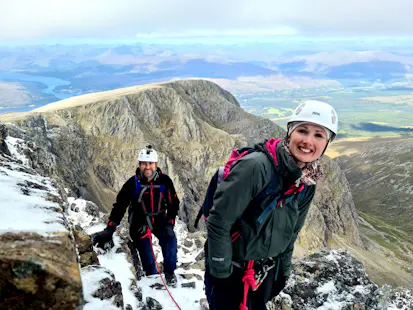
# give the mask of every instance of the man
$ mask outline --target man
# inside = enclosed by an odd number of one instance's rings
[[[151,237],[152,232],[159,239],[159,243],[162,249],[164,260],[164,269],[167,285],[172,286],[176,286],[177,280],[174,272],[176,268],[177,254],[177,241],[174,231],[175,218],[179,208],[179,202],[171,179],[158,168],[158,156],[156,151],[150,145],[145,149],[141,150],[138,157],[139,165],[134,176],[131,177],[123,186],[117,196],[116,201],[110,215],[107,227],[102,231],[93,236],[93,243],[104,249],[105,243],[110,242],[113,234],[122,219],[127,208],[129,207],[129,213],[128,218],[130,235],[135,246],[138,250],[142,262],[142,266],[147,276],[157,273],[156,264],[152,250]]]

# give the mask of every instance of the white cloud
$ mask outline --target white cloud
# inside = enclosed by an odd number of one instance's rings
[[[194,37],[209,37],[232,36],[263,36],[286,35],[294,35],[299,34],[297,30],[291,27],[281,27],[266,29],[230,29],[232,28],[220,30],[212,29],[190,29],[186,31],[180,32],[170,32],[166,31],[141,33],[136,34],[136,38],[171,38]]]
[[[202,35],[226,33],[261,33],[269,35],[282,34],[348,34],[352,35],[375,34],[413,34],[413,20],[410,15],[413,10],[413,0],[348,0],[344,1],[332,0],[254,0],[214,0],[206,1],[180,0],[62,0],[58,1],[54,0],[1,0],[0,5],[0,39],[47,38],[103,38],[138,37],[150,36],[154,37],[174,34],[179,36],[188,34],[193,36],[198,33]]]

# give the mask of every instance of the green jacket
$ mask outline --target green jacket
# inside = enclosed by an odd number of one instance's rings
[[[255,204],[247,208],[254,197],[264,189],[270,182],[273,171],[279,172],[279,191],[283,193],[301,176],[302,171],[282,146],[282,141],[275,146],[278,163],[278,167],[263,143],[258,145],[263,152],[254,152],[238,160],[232,168],[229,174],[217,189],[214,198],[214,204],[207,219],[208,243],[208,261],[210,272],[213,276],[220,278],[227,278],[232,272],[232,261],[241,262],[247,260],[255,260],[280,256],[283,275],[289,276],[293,249],[296,238],[304,224],[305,219],[315,193],[315,186],[309,186],[303,195],[295,195],[290,199],[286,199],[282,206],[274,208],[260,225],[257,220],[261,213],[271,202],[272,198],[268,196],[259,205]],[[230,232],[235,223],[240,224],[241,237],[232,244]]]

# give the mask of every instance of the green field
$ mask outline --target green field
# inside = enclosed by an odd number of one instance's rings
[[[406,99],[406,104],[399,98],[409,98],[411,92],[405,91],[390,91],[368,87],[354,87],[354,88],[310,90],[283,91],[276,94],[272,94],[264,95],[260,97],[248,98],[243,97],[242,106],[245,110],[272,120],[285,129],[289,116],[298,104],[307,99],[322,100],[332,104],[336,109],[338,113],[340,122],[339,131],[339,138],[358,137],[371,137],[375,136],[379,137],[399,135],[413,135],[413,128],[408,128],[413,125],[413,107],[410,101]],[[378,97],[378,101],[362,99]]]

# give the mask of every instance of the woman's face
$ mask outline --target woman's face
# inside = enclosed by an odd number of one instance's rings
[[[326,147],[327,143],[327,135],[324,129],[320,126],[313,124],[309,123],[305,123],[300,125],[291,133],[289,143],[289,148],[291,153],[297,161],[299,166],[304,167],[305,163],[311,162],[317,160],[323,153]]]

